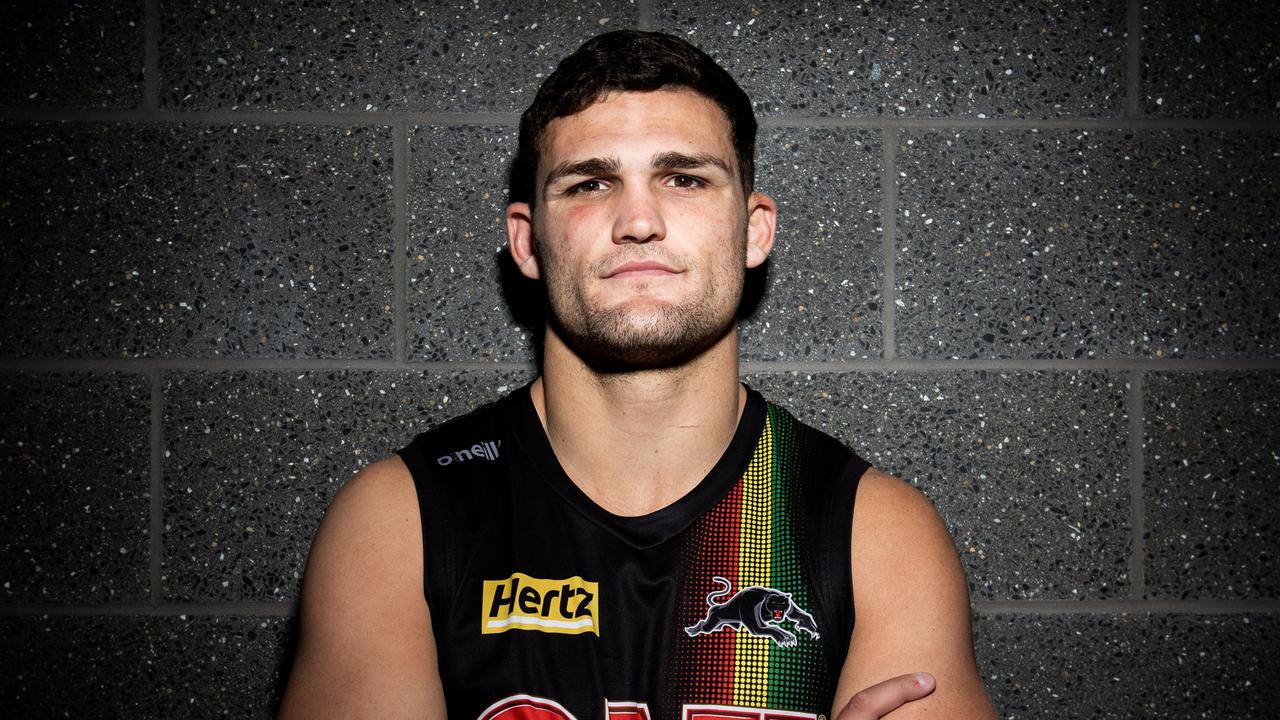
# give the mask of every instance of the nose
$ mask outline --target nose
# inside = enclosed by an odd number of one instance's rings
[[[645,243],[665,239],[665,223],[658,199],[648,187],[632,185],[619,194],[612,239],[615,244]]]

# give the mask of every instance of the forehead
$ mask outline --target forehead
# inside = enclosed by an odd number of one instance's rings
[[[562,162],[599,157],[616,157],[628,165],[628,158],[650,158],[655,152],[674,151],[690,153],[711,153],[721,157],[731,167],[737,168],[728,117],[720,107],[706,97],[686,89],[665,89],[648,92],[611,92],[578,113],[552,120],[543,131],[540,172]]]

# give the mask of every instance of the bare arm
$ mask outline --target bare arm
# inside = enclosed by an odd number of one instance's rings
[[[872,468],[861,479],[854,510],[851,559],[856,620],[852,641],[837,691],[834,717],[859,690],[895,676],[923,670],[937,679],[933,692],[888,713],[895,720],[954,718],[969,720],[994,720],[997,716],[979,676],[973,652],[968,594],[962,568],[948,532],[930,502],[909,484]]]
[[[342,488],[330,506],[312,544],[302,591],[298,651],[279,715],[282,720],[337,718],[445,718],[445,710],[428,610],[423,593],[423,558],[421,524],[415,491],[410,474],[398,456],[367,466]]]

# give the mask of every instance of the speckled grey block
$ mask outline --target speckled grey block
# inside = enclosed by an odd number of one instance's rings
[[[1273,231],[1280,222],[1279,136],[1273,133],[1093,129],[1089,130],[981,130],[903,131],[899,148],[899,208],[897,221],[896,336],[899,356],[932,358],[1269,357],[1280,355],[1280,319],[1274,305],[1280,290],[1280,248]]]
[[[292,659],[288,654],[293,619],[285,617],[183,617],[152,621],[153,640],[147,647],[152,663],[161,669],[157,678],[157,716],[161,718],[205,718],[215,716],[254,718],[274,718],[288,677],[284,674]]]
[[[1212,0],[1196,2],[1154,0],[1143,3],[1142,72],[1141,100],[1143,113],[1165,117],[1228,118],[1280,116],[1280,6],[1270,0]]]
[[[273,718],[283,692],[286,638],[292,621],[286,618],[248,617],[93,617],[0,617],[0,665],[8,668],[0,697],[6,716],[33,720],[70,717],[101,718]]]
[[[108,603],[137,602],[147,598],[150,588],[148,528],[150,520],[150,385],[144,375],[125,373],[7,373],[0,374],[0,517],[0,597],[7,603]]]
[[[533,360],[533,337],[541,328],[521,325],[512,314],[512,301],[504,290],[502,264],[513,266],[506,257],[505,209],[507,205],[507,168],[516,146],[516,132],[514,128],[424,126],[415,128],[410,138],[410,170],[408,263],[408,346],[411,359],[468,361],[481,360],[520,361]]]
[[[0,26],[0,107],[129,108],[137,105],[142,101],[143,81],[144,4],[135,2],[39,3],[17,1],[4,3],[4,22]]]
[[[1095,599],[1125,597],[1128,593],[1129,526],[1126,392],[1123,379],[1103,372],[983,372],[795,373],[754,373],[745,380],[795,413],[798,418],[839,438],[877,467],[917,485],[931,499],[950,529],[965,566],[973,599]]]
[[[166,376],[164,490],[165,553],[162,578],[164,595],[172,600],[207,601],[242,600],[278,601],[296,598],[311,539],[323,512],[337,490],[361,468],[408,444],[415,434],[515,388],[532,378],[525,372],[492,372],[437,375],[344,371],[296,372],[176,373]]]
[[[1280,657],[1275,649],[1280,638],[1280,621],[1273,615],[1053,615],[1015,614],[979,617],[975,625],[975,649],[990,693],[1004,720],[1096,718],[1100,720],[1129,720],[1133,718],[1263,720],[1274,717],[1274,703],[1280,695]]]
[[[457,111],[519,111],[531,100],[539,78],[549,74],[561,58],[594,34],[635,24],[636,5],[626,0],[599,0],[400,3],[393,0],[327,3],[320,7],[281,2],[255,3],[225,1],[198,4],[166,0],[161,3],[160,72],[161,104],[178,109],[248,109],[354,111],[377,110]]]
[[[254,356],[389,357],[393,346],[392,278],[391,135],[388,128],[277,126],[206,126],[171,124],[0,124],[0,176],[8,194],[0,223],[6,236],[7,261],[0,269],[8,300],[0,325],[0,356]]]
[[[774,0],[746,4],[724,1],[688,3],[656,1],[654,15],[657,28],[681,34],[713,55],[737,78],[762,114],[930,116],[1021,118],[1119,115],[1124,96],[1125,4],[1095,0],[1056,4],[933,2],[846,3],[826,1],[799,4]]]
[[[1280,471],[1280,375],[1257,372],[1169,372],[1148,374],[1145,396],[1144,491],[1146,526],[1146,594],[1156,598],[1206,598],[1251,599],[1280,597],[1280,579],[1275,570],[1280,548],[1280,507],[1275,500]]]
[[[754,314],[741,325],[743,358],[750,360],[814,360],[880,357],[882,340],[880,314],[882,261],[880,167],[881,145],[879,132],[860,130],[767,128],[760,133],[757,145],[757,189],[779,201],[779,234],[768,265],[765,294]]]

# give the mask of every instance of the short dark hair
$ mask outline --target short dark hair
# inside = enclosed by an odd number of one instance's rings
[[[729,74],[704,52],[681,38],[662,33],[631,30],[618,30],[595,36],[561,61],[554,72],[543,81],[532,103],[521,116],[518,149],[511,168],[509,188],[511,201],[533,203],[537,192],[535,185],[544,129],[553,119],[572,115],[585,109],[610,91],[651,91],[667,88],[687,88],[705,97],[722,109],[727,116],[745,195],[750,193],[754,180],[754,154],[757,125],[749,98]]]

